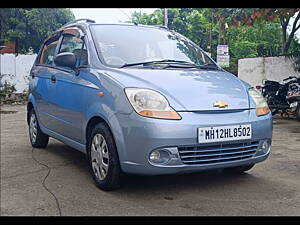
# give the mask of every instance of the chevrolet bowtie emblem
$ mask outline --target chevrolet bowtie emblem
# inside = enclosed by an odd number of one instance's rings
[[[215,107],[224,108],[228,107],[228,103],[223,101],[218,101],[214,103],[213,106]]]

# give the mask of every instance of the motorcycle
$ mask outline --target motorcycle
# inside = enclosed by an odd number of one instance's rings
[[[294,83],[291,83],[289,86],[287,94],[287,100],[290,105],[290,108],[292,112],[295,116],[297,120],[300,120],[300,77],[295,80],[298,80]]]
[[[291,109],[294,109],[296,104],[297,105],[299,104],[298,103],[294,103],[296,98],[292,98],[294,95],[291,95],[291,98],[287,98],[288,94],[289,90],[290,91],[290,85],[297,84],[299,80],[300,79],[294,76],[290,76],[287,78],[283,79],[282,83],[276,81],[266,80],[263,81],[263,86],[256,86],[257,90],[261,90],[262,94],[265,98],[273,115],[278,114],[280,111],[281,113],[282,118],[284,114],[289,115],[289,114],[294,112],[295,111],[291,112]],[[292,86],[291,85],[291,89],[293,87],[296,89],[296,86]],[[293,93],[295,92],[291,92],[289,93]]]

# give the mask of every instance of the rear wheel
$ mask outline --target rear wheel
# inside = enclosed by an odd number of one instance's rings
[[[120,187],[120,179],[121,173],[117,151],[112,135],[108,127],[103,123],[98,123],[93,129],[89,138],[88,147],[87,151],[89,167],[94,181],[97,187],[103,190],[108,191],[116,189]]]
[[[29,133],[31,144],[33,147],[38,148],[45,148],[47,145],[49,140],[49,136],[43,133],[40,128],[38,122],[34,109],[31,109],[29,113]]]
[[[253,168],[255,164],[251,164],[249,165],[242,166],[232,167],[226,168],[225,167],[224,172],[229,173],[242,173],[247,171]]]

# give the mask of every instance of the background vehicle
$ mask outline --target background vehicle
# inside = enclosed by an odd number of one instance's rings
[[[288,114],[290,110],[290,104],[287,99],[288,92],[290,84],[296,83],[297,82],[297,77],[293,76],[289,76],[289,77],[284,79],[282,84],[276,81],[266,80],[263,82],[264,86],[258,86],[258,89],[261,89],[262,94],[266,99],[272,113],[272,115],[274,115],[280,112],[283,114],[284,113]]]
[[[290,105],[290,108],[293,114],[295,115],[296,119],[300,120],[300,77],[296,78],[295,77],[295,82],[289,84],[287,95],[287,100]]]

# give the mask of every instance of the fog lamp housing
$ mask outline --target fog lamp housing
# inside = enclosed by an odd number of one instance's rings
[[[259,147],[258,152],[258,154],[265,154],[269,153],[269,152],[271,149],[271,141],[269,140],[262,140]]]
[[[262,143],[262,147],[261,148],[264,153],[267,153],[269,151],[270,145],[268,142],[269,141],[265,141]]]
[[[150,153],[149,157],[149,161],[152,163],[157,164],[163,164],[167,163],[170,159],[171,157],[169,152],[163,149],[158,149],[160,150],[154,150]]]

